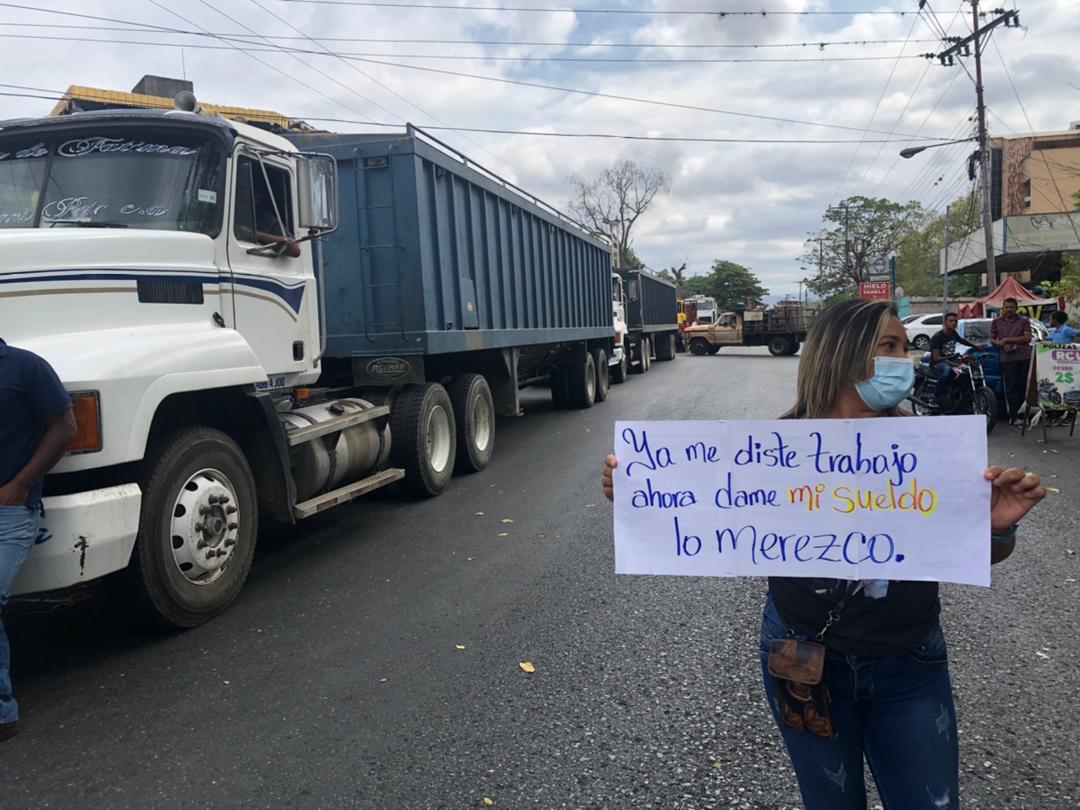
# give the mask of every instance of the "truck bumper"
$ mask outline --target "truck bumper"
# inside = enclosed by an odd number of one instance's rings
[[[42,520],[35,544],[14,582],[13,593],[18,594],[62,588],[101,577],[127,567],[137,534],[141,502],[141,491],[136,483],[66,495],[44,498],[45,516]]]
[[[616,345],[608,359],[609,367],[614,367],[619,365],[622,360],[624,352],[622,345]]]

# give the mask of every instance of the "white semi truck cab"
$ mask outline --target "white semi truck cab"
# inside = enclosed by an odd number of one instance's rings
[[[320,509],[319,495],[380,465],[388,449],[376,421],[387,409],[350,398],[305,410],[303,389],[320,377],[320,293],[312,238],[334,230],[337,221],[336,164],[327,156],[301,153],[285,139],[258,128],[189,112],[118,112],[0,123],[0,337],[49,360],[72,395],[79,429],[75,444],[46,481],[45,515],[38,540],[15,584],[16,593],[65,587],[127,568],[147,609],[168,624],[195,625],[231,602],[247,574],[260,510],[301,517],[292,506]],[[334,453],[313,439],[336,430],[344,452]],[[140,531],[149,538],[133,556]],[[393,470],[368,486],[395,478]]]

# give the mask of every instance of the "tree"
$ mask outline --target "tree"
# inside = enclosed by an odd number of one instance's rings
[[[1077,313],[1080,309],[1080,261],[1075,257],[1064,252],[1061,257],[1061,265],[1060,280],[1056,282],[1045,282],[1043,286],[1047,294],[1053,297],[1063,297],[1075,321]]]
[[[946,217],[944,213],[936,216],[928,216],[920,227],[914,228],[900,243],[897,258],[897,282],[910,295],[934,296],[942,293],[941,263],[941,250],[945,247],[946,235]],[[949,209],[950,230],[949,235],[954,242],[971,235],[980,225],[980,204],[976,192],[953,201]],[[968,295],[977,291],[979,279],[976,275],[966,276],[950,276],[949,285],[951,295]]]
[[[574,173],[568,178],[575,192],[569,205],[590,231],[609,240],[615,249],[615,257],[618,267],[630,267],[629,260],[632,245],[631,232],[638,220],[649,208],[657,196],[670,190],[669,178],[664,172],[656,168],[640,166],[631,160],[623,160],[604,170],[591,182]]]
[[[925,217],[922,207],[916,202],[901,204],[882,198],[855,196],[828,208],[823,216],[824,228],[809,235],[802,261],[817,266],[819,271],[808,282],[809,289],[823,297],[856,293],[860,282],[869,280],[870,266],[874,259],[886,256],[898,249],[904,239],[917,229]]]
[[[618,266],[622,269],[645,269],[645,265],[636,254],[632,247],[628,247],[621,261]]]
[[[719,259],[713,262],[710,273],[699,276],[693,276],[686,279],[686,290],[693,295],[702,295],[714,297],[720,310],[740,309],[750,304],[758,304],[764,296],[768,295],[768,290],[761,286],[760,280],[748,268],[730,261]]]
[[[673,266],[662,269],[658,272],[658,275],[674,282],[676,286],[676,294],[678,298],[685,298],[688,294],[685,274],[687,266],[685,261],[679,267]]]

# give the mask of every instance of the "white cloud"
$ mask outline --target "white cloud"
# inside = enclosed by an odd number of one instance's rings
[[[336,50],[386,54],[385,59],[452,70],[774,116],[843,124],[853,132],[581,96],[358,62],[355,70],[325,55],[300,57],[344,84],[346,90],[285,54],[256,55],[330,99],[236,51],[185,49],[183,62],[201,100],[278,110],[291,115],[386,120],[528,130],[748,138],[859,139],[895,63],[895,73],[874,117],[872,129],[916,132],[937,135],[966,131],[975,93],[966,75],[945,89],[957,70],[917,60],[826,63],[637,65],[492,61],[484,55],[656,58],[759,58],[896,55],[900,46],[775,48],[600,48],[555,50],[534,45],[493,48],[483,46],[334,42]],[[840,197],[856,192],[895,196],[906,190],[925,203],[949,196],[951,177],[961,177],[966,146],[897,162],[898,144],[800,145],[705,144],[585,140],[441,132],[438,136],[550,202],[565,198],[569,173],[593,173],[616,159],[629,158],[664,169],[672,178],[672,189],[642,221],[635,235],[635,250],[654,268],[686,260],[692,272],[704,272],[716,257],[753,267],[776,293],[795,291],[803,237],[816,226],[851,161]],[[862,39],[926,38],[931,34],[925,22],[909,15],[727,17],[545,14],[369,8],[258,1],[311,35],[392,39],[506,40],[729,45]],[[1000,30],[994,33],[1036,130],[1062,129],[1080,116],[1080,66],[1075,55],[1080,23],[1074,0],[1029,0],[1020,15],[1028,31]],[[6,82],[60,90],[72,83],[127,90],[144,74],[180,75],[180,48],[5,38],[0,64]],[[992,130],[1028,129],[993,46],[984,61]],[[189,25],[143,0],[55,1],[54,8],[185,28]],[[123,38],[115,32],[90,31],[91,21],[65,20],[57,16],[5,8],[0,23],[65,23],[81,26],[69,31],[0,27],[0,34]],[[207,0],[264,35],[295,33],[247,0]],[[197,24],[218,32],[239,30],[205,3],[169,3]],[[701,8],[703,0],[595,0],[591,5],[680,10]],[[47,114],[52,102],[3,97],[4,118]],[[825,0],[769,0],[769,9],[829,8]],[[403,59],[407,53],[442,53],[471,58],[445,61]],[[758,6],[741,0],[720,0],[716,8],[735,10]],[[177,43],[175,36],[142,33],[126,38]],[[952,33],[968,33],[968,9],[954,23]],[[935,50],[935,43],[910,43],[906,54]],[[423,110],[412,107],[359,72],[370,75]],[[948,27],[958,2],[938,17]],[[902,5],[859,3],[864,8]],[[342,123],[334,129],[365,131]]]

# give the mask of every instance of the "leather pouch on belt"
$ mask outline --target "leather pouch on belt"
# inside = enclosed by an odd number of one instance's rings
[[[792,638],[775,639],[771,642],[767,662],[768,672],[776,678],[810,686],[818,685],[822,681],[825,658],[825,647],[820,644]]]

